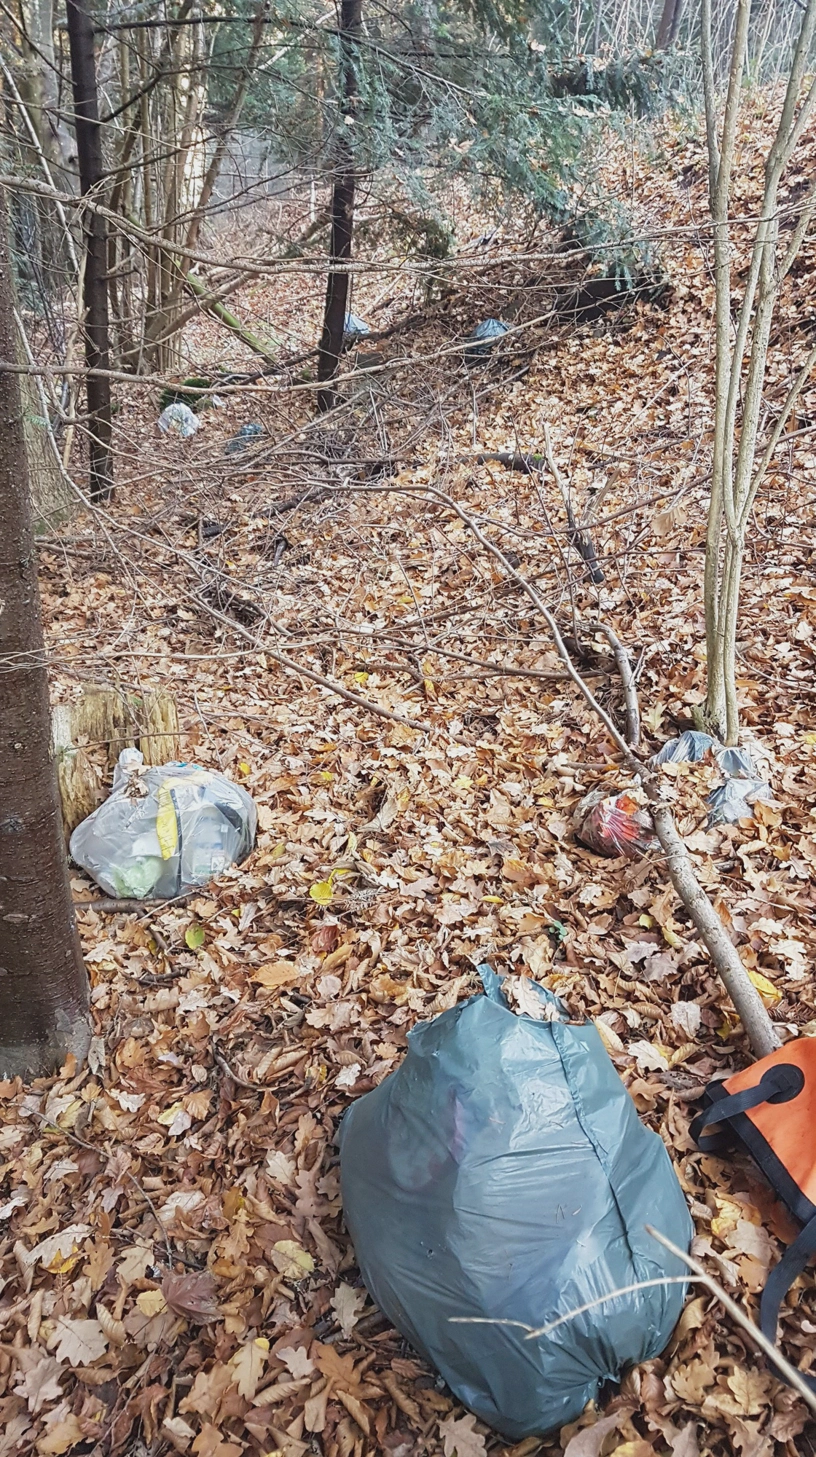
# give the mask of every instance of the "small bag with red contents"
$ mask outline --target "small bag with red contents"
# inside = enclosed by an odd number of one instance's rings
[[[578,840],[596,853],[612,858],[624,855],[635,860],[659,847],[650,813],[628,792],[610,795],[601,788],[588,793],[578,805],[573,816],[573,827]]]

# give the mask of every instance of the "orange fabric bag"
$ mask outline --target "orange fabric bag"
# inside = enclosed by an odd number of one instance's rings
[[[767,1338],[775,1342],[780,1304],[816,1249],[816,1038],[800,1038],[724,1081],[710,1083],[705,1092],[705,1108],[693,1120],[690,1132],[702,1151],[719,1153],[739,1141],[750,1153],[779,1197],[804,1228],[771,1271],[761,1299],[760,1325]]]

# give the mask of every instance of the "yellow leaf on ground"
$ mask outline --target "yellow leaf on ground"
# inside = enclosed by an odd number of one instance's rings
[[[59,1457],[85,1439],[76,1416],[72,1413],[68,1417],[52,1426],[44,1437],[37,1442],[37,1451],[45,1457]]]
[[[781,993],[768,978],[759,972],[750,969],[747,976],[759,992],[762,999],[766,1006],[773,1005],[781,1000]]]
[[[299,1281],[313,1272],[315,1267],[313,1257],[296,1242],[291,1240],[281,1240],[274,1245],[273,1256],[273,1261],[277,1269],[285,1278]]]
[[[145,1316],[151,1318],[164,1312],[167,1308],[165,1297],[160,1290],[148,1290],[140,1293],[136,1298],[136,1305]]]

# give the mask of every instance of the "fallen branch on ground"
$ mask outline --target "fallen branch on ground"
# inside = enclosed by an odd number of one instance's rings
[[[601,622],[592,622],[590,627],[604,635],[612,648],[621,680],[625,705],[626,742],[632,748],[638,748],[640,740],[640,719],[637,689],[628,650],[624,647],[611,627]]]

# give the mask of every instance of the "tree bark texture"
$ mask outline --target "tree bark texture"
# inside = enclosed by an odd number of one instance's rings
[[[43,1075],[57,1068],[71,1051],[82,1060],[89,1045],[88,986],[75,924],[68,875],[56,770],[51,751],[51,720],[33,534],[31,499],[18,375],[8,370],[0,373],[0,496],[3,528],[0,543],[0,911],[0,1076]],[[15,342],[5,194],[0,195],[0,333],[0,359],[14,359]]]
[[[341,0],[340,39],[340,65],[342,94],[340,131],[335,149],[334,179],[332,192],[330,257],[332,265],[349,261],[352,254],[356,175],[354,150],[347,133],[353,128],[358,101],[355,62],[357,37],[361,29],[362,0]],[[349,274],[332,267],[328,276],[324,318],[318,358],[318,379],[322,384],[331,381],[336,375],[342,350],[349,291]],[[335,392],[328,387],[318,392],[318,409],[322,412],[332,408],[335,402]]]
[[[98,202],[103,176],[102,140],[98,109],[93,23],[86,0],[67,0],[67,16],[80,188],[83,196],[94,193]],[[96,212],[88,211],[85,222],[85,241],[86,253],[83,292],[86,365],[90,371],[110,369],[107,265],[108,253],[106,221]],[[90,441],[90,495],[93,500],[107,499],[113,490],[113,463],[111,445],[111,386],[109,377],[89,372],[86,387]]]
[[[675,41],[682,17],[684,0],[664,0],[664,1],[654,46],[655,51],[667,50]]]

